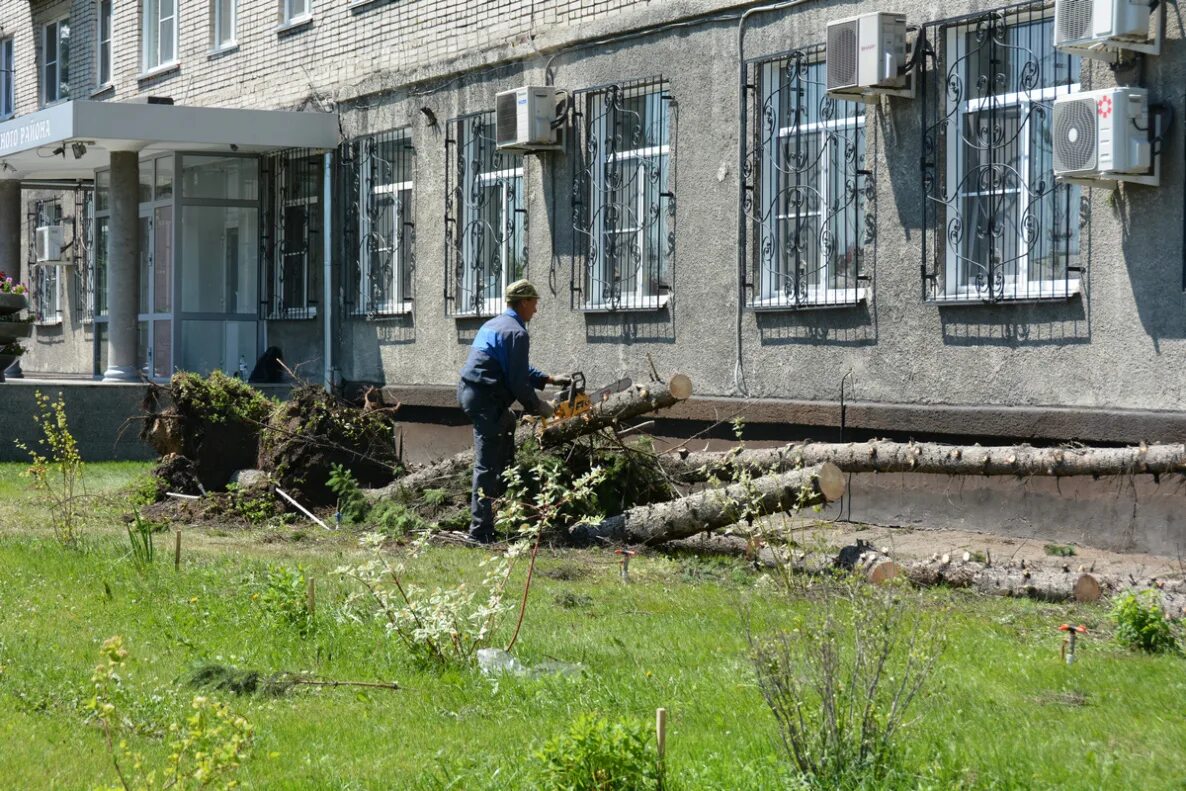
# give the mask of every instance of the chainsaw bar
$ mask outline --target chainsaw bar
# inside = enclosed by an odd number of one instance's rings
[[[628,390],[633,384],[631,378],[622,378],[611,384],[589,394],[590,401],[594,404],[600,403],[605,400],[610,396],[616,393]]]

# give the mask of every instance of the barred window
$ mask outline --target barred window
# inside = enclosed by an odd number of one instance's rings
[[[986,302],[1067,298],[1079,290],[1081,225],[1087,217],[1081,187],[1054,182],[1051,128],[1053,99],[1079,90],[1080,58],[1058,52],[1053,47],[1053,23],[1048,4],[1034,3],[926,26],[920,34],[930,73],[922,99],[924,140],[922,170],[927,227],[923,249],[924,297],[933,300]]]
[[[345,212],[343,231],[347,308],[353,315],[370,316],[397,315],[411,312],[413,301],[414,243],[413,180],[415,151],[407,129],[367,137],[345,144],[342,153],[342,172],[345,178],[343,201]]]
[[[446,205],[446,311],[454,316],[488,316],[502,312],[505,286],[525,275],[527,260],[526,233],[526,202],[523,190],[523,156],[499,151],[495,143],[495,114],[491,111],[456,118],[450,122],[446,145],[448,159]]]
[[[30,276],[31,306],[36,322],[40,324],[58,324],[62,322],[61,283],[62,266],[55,264],[37,264],[36,249],[36,229],[40,227],[61,225],[62,219],[62,209],[59,201],[55,199],[35,201],[29,214],[29,250],[28,259]]]
[[[657,78],[581,91],[574,96],[575,131],[574,224],[578,247],[584,251],[573,274],[572,291],[579,307],[585,310],[655,309],[664,306],[672,291],[675,201],[670,161],[672,100],[666,80]]]
[[[75,192],[74,213],[74,242],[71,256],[74,266],[76,304],[76,313],[83,323],[93,323],[96,313],[97,303],[99,295],[96,290],[96,276],[99,259],[96,242],[95,192],[90,189],[80,189]],[[105,271],[106,257],[105,248],[102,257]],[[105,237],[102,244],[106,245]]]
[[[865,104],[828,97],[822,45],[750,65],[746,99],[754,98],[747,117],[753,129],[743,179],[743,201],[749,228],[743,240],[750,269],[746,284],[748,304],[759,310],[858,304],[865,296],[865,255],[874,235],[872,171],[866,165]]]
[[[264,157],[261,164],[261,183],[263,190],[261,232],[261,291],[264,295],[261,317],[269,319],[309,319],[317,316],[319,271],[322,265],[322,239],[321,235],[324,174],[322,154],[303,149]]]

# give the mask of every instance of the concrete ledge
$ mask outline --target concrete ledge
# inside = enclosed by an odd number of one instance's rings
[[[966,406],[962,405],[851,402],[842,407],[836,402],[765,399],[695,398],[661,413],[660,420],[670,430],[686,422],[690,433],[696,433],[691,424],[701,427],[741,414],[762,439],[789,441],[808,438],[835,441],[843,424],[846,439],[881,437],[951,440],[957,442],[990,439],[1001,442],[1029,442],[1049,444],[1073,441],[1104,444],[1120,444],[1186,442],[1186,411],[1121,410],[1057,407]],[[381,387],[385,403],[435,410],[458,410],[454,387],[426,386],[405,387],[389,386]],[[415,408],[401,415],[405,420],[417,420]],[[363,385],[350,386],[347,394],[358,395]],[[719,436],[732,436],[727,425]],[[680,435],[682,430],[658,432]]]
[[[10,380],[0,386],[0,435],[6,439],[0,443],[0,461],[28,461],[28,455],[15,446],[14,440],[22,440],[30,449],[40,449],[41,432],[32,418],[37,412],[35,393],[39,391],[55,401],[60,393],[65,403],[68,422],[84,461],[155,459],[155,452],[139,439],[140,422],[134,418],[141,413],[141,404],[148,388],[142,383],[127,384]]]

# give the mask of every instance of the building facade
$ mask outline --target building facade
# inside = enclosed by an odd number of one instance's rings
[[[532,331],[535,364],[553,371],[583,370],[592,382],[678,370],[690,374],[703,401],[685,416],[710,420],[745,406],[756,418],[799,425],[845,425],[869,433],[1109,441],[1180,440],[1186,437],[1186,309],[1181,126],[1159,127],[1159,186],[1126,184],[1115,190],[1055,182],[1051,106],[1060,95],[1118,85],[1140,86],[1180,118],[1186,58],[1179,19],[1169,13],[1161,52],[1114,66],[1054,49],[1054,3],[799,2],[778,5],[702,0],[479,2],[412,0],[9,0],[0,9],[0,140],[0,267],[31,282],[38,324],[22,362],[26,376],[163,377],[178,369],[242,371],[269,345],[313,381],[394,386],[406,404],[449,406],[456,374],[483,319],[500,309],[502,286],[525,275],[545,291]],[[826,92],[826,23],[869,11],[902,11],[911,29],[913,94],[862,102],[830,99]],[[523,155],[496,148],[495,95],[523,85],[555,86],[564,101],[557,149]],[[39,145],[5,140],[67,105],[76,106],[71,136]],[[95,105],[111,106],[150,131],[81,136]],[[38,264],[36,228],[63,225],[59,261]],[[309,124],[332,118],[331,140]]]

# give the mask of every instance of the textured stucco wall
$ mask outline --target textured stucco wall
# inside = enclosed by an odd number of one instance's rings
[[[408,126],[416,147],[416,308],[411,317],[377,321],[338,318],[333,335],[340,344],[336,361],[345,380],[451,386],[478,323],[444,316],[445,123],[454,115],[492,108],[496,91],[543,80],[549,60],[558,86],[571,89],[635,78],[664,75],[676,103],[673,148],[677,216],[673,300],[666,311],[603,315],[571,310],[568,296],[573,257],[569,160],[561,153],[526,160],[529,275],[548,290],[532,330],[535,363],[550,370],[584,369],[592,382],[644,375],[648,351],[661,371],[686,370],[704,395],[837,400],[841,379],[850,371],[848,398],[871,402],[971,405],[1066,406],[1180,411],[1186,376],[1186,302],[1182,288],[1183,155],[1180,126],[1171,131],[1163,157],[1163,187],[1092,192],[1083,294],[1065,303],[940,307],[922,302],[919,275],[922,222],[920,107],[916,101],[887,98],[869,112],[869,158],[875,173],[877,232],[870,300],[859,308],[742,315],[740,379],[736,366],[738,73],[736,19],[706,20],[596,46],[572,45],[578,40],[745,5],[726,2],[371,3],[363,6],[315,1],[311,27],[277,34],[274,3],[242,0],[238,51],[209,55],[208,3],[182,1],[181,65],[177,72],[138,81],[137,3],[116,2],[116,86],[101,98],[124,100],[148,93],[170,95],[182,103],[270,107],[339,107],[346,136]],[[746,54],[750,58],[821,42],[826,20],[872,10],[902,10],[913,23],[999,7],[997,3],[832,2],[754,16],[748,26]],[[1167,101],[1184,117],[1180,91],[1186,65],[1181,26],[1172,12],[1164,53],[1146,62],[1144,80],[1155,101]],[[292,359],[320,367],[320,320],[271,324],[267,336]],[[75,2],[75,74],[89,74],[93,57],[90,3]],[[2,23],[47,15],[50,4],[13,4],[0,9]],[[1102,88],[1116,78],[1097,64],[1083,81]],[[90,371],[90,346],[82,342],[74,352],[77,371]],[[24,80],[18,96],[22,113],[36,106]],[[18,62],[31,67],[20,41],[33,39],[18,31]],[[429,107],[440,122],[431,127],[420,108]]]

